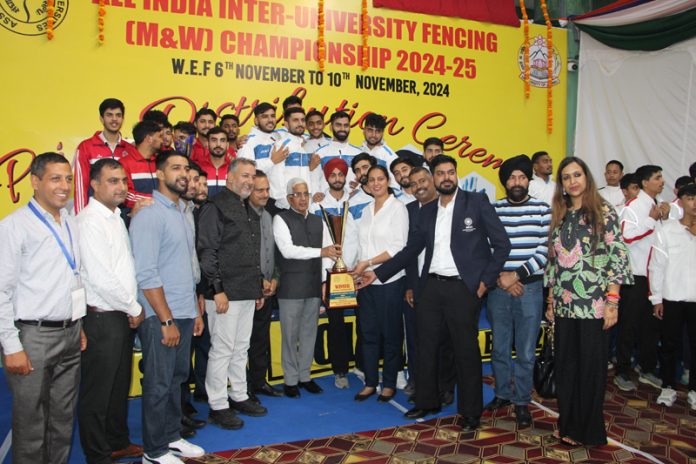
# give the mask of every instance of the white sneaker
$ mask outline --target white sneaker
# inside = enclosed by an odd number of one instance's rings
[[[365,374],[361,370],[356,367],[354,367],[352,371],[360,380],[364,382],[365,380]]]
[[[170,452],[178,456],[189,458],[202,457],[205,453],[203,448],[193,444],[184,439],[180,439],[174,442],[168,444]]]
[[[660,394],[657,399],[657,404],[663,405],[667,407],[672,407],[677,398],[677,392],[670,388],[662,388]]]
[[[689,405],[692,410],[696,410],[696,391],[692,390],[688,392],[687,400]]]
[[[142,464],[184,464],[184,462],[170,452],[156,458],[152,458],[143,453]]]
[[[344,374],[336,374],[335,377],[335,387],[339,389],[347,389],[350,387],[348,377]]]
[[[406,387],[408,383],[405,374],[403,370],[399,371],[397,375],[396,388],[402,390]]]

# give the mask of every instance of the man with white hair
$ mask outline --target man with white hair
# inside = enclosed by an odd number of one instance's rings
[[[309,377],[314,349],[321,296],[322,268],[331,267],[330,260],[336,260],[341,254],[341,246],[332,244],[327,231],[325,234],[321,218],[308,212],[310,197],[308,185],[304,179],[295,177],[289,180],[287,186],[287,199],[291,209],[277,213],[272,224],[275,242],[280,254],[277,262],[280,272],[280,282],[277,292],[281,327],[282,341],[281,361],[284,374],[284,392],[287,397],[298,397],[300,393],[299,388],[303,388],[310,393],[321,393],[322,389]],[[322,258],[330,258],[323,264]]]

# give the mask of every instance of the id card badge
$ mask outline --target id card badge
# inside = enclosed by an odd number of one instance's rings
[[[84,287],[79,287],[71,291],[72,303],[72,320],[75,321],[82,318],[86,315],[86,295]]]

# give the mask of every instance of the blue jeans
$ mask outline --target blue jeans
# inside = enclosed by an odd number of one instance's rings
[[[179,345],[170,348],[162,344],[162,327],[159,319],[155,315],[145,319],[138,329],[142,344],[143,369],[142,390],[142,414],[144,451],[150,458],[156,458],[168,453],[168,444],[180,439],[181,419],[181,384],[188,379],[191,354],[191,343],[194,319],[174,319],[180,333]]]
[[[517,405],[525,405],[530,402],[533,385],[533,371],[535,360],[535,351],[540,328],[542,305],[542,281],[537,281],[524,285],[524,294],[516,298],[506,291],[498,288],[489,293],[486,310],[492,331],[493,345],[491,358],[493,371],[495,378],[495,393],[497,397],[511,401]],[[513,368],[512,353],[513,339],[517,356]]]

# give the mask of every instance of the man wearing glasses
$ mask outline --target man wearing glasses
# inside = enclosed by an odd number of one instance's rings
[[[308,186],[303,178],[291,178],[287,185],[287,198],[290,208],[276,215],[273,222],[273,230],[275,242],[280,254],[278,258],[278,266],[280,270],[280,282],[277,294],[279,303],[282,340],[281,362],[284,374],[284,392],[287,397],[299,397],[299,387],[315,394],[321,393],[322,389],[311,379],[310,372],[314,349],[321,296],[322,268],[331,267],[332,263],[328,259],[322,264],[322,258],[337,259],[341,254],[341,246],[332,244],[328,232],[324,232],[324,226],[320,217],[308,212],[310,196]]]

